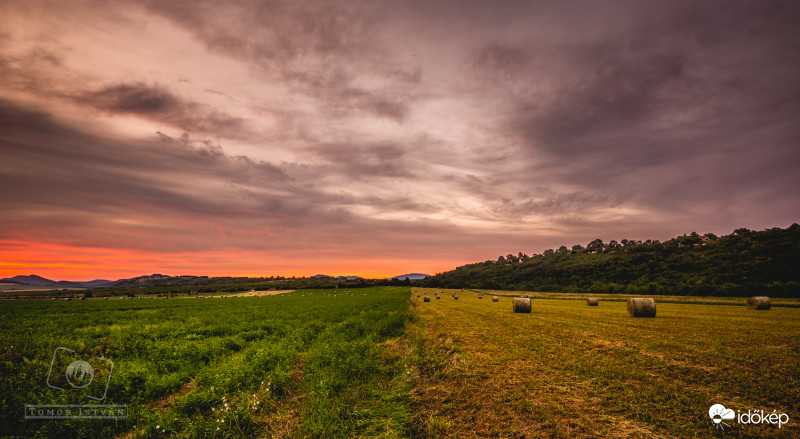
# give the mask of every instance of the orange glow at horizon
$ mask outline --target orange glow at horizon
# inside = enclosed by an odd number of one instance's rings
[[[317,274],[359,276],[366,278],[385,278],[411,272],[433,274],[451,269],[464,262],[448,262],[429,260],[389,258],[363,258],[309,257],[297,252],[282,251],[283,255],[274,255],[239,249],[224,249],[212,252],[159,253],[133,250],[72,246],[68,245],[22,241],[0,241],[0,278],[34,274],[53,280],[86,281],[97,279],[117,280],[156,273],[173,276],[179,275],[249,277],[268,277],[273,276],[294,277],[309,277]]]

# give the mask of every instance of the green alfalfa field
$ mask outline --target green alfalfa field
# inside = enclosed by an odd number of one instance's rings
[[[409,374],[402,360],[385,347],[403,334],[408,319],[409,288],[388,288],[353,290],[300,290],[271,296],[161,299],[148,296],[139,299],[39,300],[9,300],[0,305],[0,437],[107,437],[130,438],[182,437],[376,437],[404,433],[410,415],[407,394]],[[55,349],[61,346],[76,351],[75,358],[103,357],[114,361],[105,404],[128,404],[130,414],[126,420],[24,420],[25,404],[94,404],[73,388],[61,391],[46,386]]]
[[[476,291],[394,288],[339,290],[305,290],[273,296],[206,299],[102,299],[79,301],[13,300],[0,303],[0,434],[4,437],[195,437],[306,438],[404,437],[417,438],[521,437],[792,437],[800,436],[800,308],[774,307],[768,311],[747,310],[742,299],[683,303],[680,297],[657,299],[657,318],[631,318],[623,301],[603,296],[598,307],[588,307],[580,296],[534,295],[531,314],[513,314],[510,294],[492,303],[490,291],[480,300]],[[82,395],[48,388],[46,382],[54,349],[61,346],[75,350],[77,355],[101,355],[115,363],[106,403],[129,405],[131,415],[125,420],[24,420],[24,404],[74,402]],[[786,413],[790,420],[783,425],[731,423],[724,431],[714,427],[707,410],[717,402],[735,410]]]

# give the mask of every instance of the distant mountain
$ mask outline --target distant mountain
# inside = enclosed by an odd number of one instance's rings
[[[388,279],[393,279],[404,280],[407,278],[412,281],[417,280],[422,280],[427,278],[431,276],[427,274],[415,273],[408,273],[410,274],[406,274],[395,276]]]
[[[112,284],[115,286],[127,287],[138,286],[153,286],[152,283],[158,283],[159,280],[167,280],[173,278],[170,276],[160,274],[156,274],[146,275],[125,279],[119,279]]]
[[[53,286],[58,283],[52,280],[41,277],[37,275],[20,275],[9,278],[0,279],[0,281],[10,281],[18,283],[27,285],[42,286]]]
[[[172,277],[167,275],[157,274],[152,274],[150,275],[145,275],[127,279],[121,279],[117,282],[124,282],[122,281],[133,282],[137,282],[141,283],[146,282],[151,280],[162,279],[166,279]]]
[[[156,288],[219,285],[233,285],[242,283],[267,282],[274,280],[281,280],[285,278],[246,278],[195,276],[170,276],[156,273],[125,279],[113,280],[98,279],[84,282],[76,281],[56,281],[32,274],[26,276],[22,275],[1,279],[0,282],[11,282],[19,284],[57,289],[76,288],[103,288],[107,287],[122,288]],[[307,278],[320,281],[366,281],[363,277],[350,275],[334,276],[318,274]],[[413,281],[429,278],[428,274],[410,273],[388,278],[403,281],[407,278]]]
[[[114,281],[102,279],[98,279],[84,282],[78,281],[55,281],[35,275],[21,276],[15,276],[11,278],[0,279],[0,282],[14,282],[19,284],[57,288],[96,288],[117,286],[124,287],[143,287],[173,285],[190,283],[199,280],[207,280],[208,276],[179,276],[175,277],[159,274],[152,274],[126,279],[121,279]]]
[[[55,281],[36,275],[19,275],[11,278],[0,279],[0,282],[13,282],[26,285],[51,287],[56,288],[93,288],[113,285],[115,281],[99,279],[86,282],[59,281]]]
[[[85,287],[89,288],[104,287],[113,285],[117,283],[117,281],[106,280],[100,279],[99,279],[87,282],[81,282],[83,283]]]

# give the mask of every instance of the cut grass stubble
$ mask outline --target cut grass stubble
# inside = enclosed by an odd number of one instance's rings
[[[800,380],[797,355],[800,350],[800,310],[787,308],[775,309],[769,313],[754,313],[745,307],[659,304],[659,317],[652,319],[633,319],[627,314],[625,302],[611,302],[602,307],[591,308],[576,300],[535,300],[532,314],[516,314],[504,306],[491,306],[466,293],[460,303],[444,302],[420,309],[418,322],[411,331],[416,335],[418,351],[426,353],[420,363],[417,430],[428,437],[523,437],[673,437],[706,436],[714,430],[707,413],[710,406],[721,401],[734,408],[774,410],[791,414],[800,403],[797,384]],[[797,422],[779,430],[770,426],[746,426],[726,432],[726,437],[789,437],[800,433]]]

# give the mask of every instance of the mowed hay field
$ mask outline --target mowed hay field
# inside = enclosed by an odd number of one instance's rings
[[[625,301],[600,301],[599,306],[588,307],[584,300],[532,299],[531,314],[513,314],[510,297],[502,297],[494,304],[489,293],[479,300],[476,292],[458,290],[459,301],[450,297],[452,290],[414,288],[412,295],[417,321],[407,332],[413,346],[416,366],[416,436],[434,438],[507,437],[800,437],[800,308],[774,308],[768,311],[747,310],[742,298],[740,306],[657,303],[656,318],[633,318],[628,315]],[[723,432],[715,430],[707,411],[716,402],[737,410],[760,410],[788,414],[791,420],[780,429],[773,425],[744,425],[734,422]],[[437,291],[443,298],[424,303],[421,296],[435,297]]]

